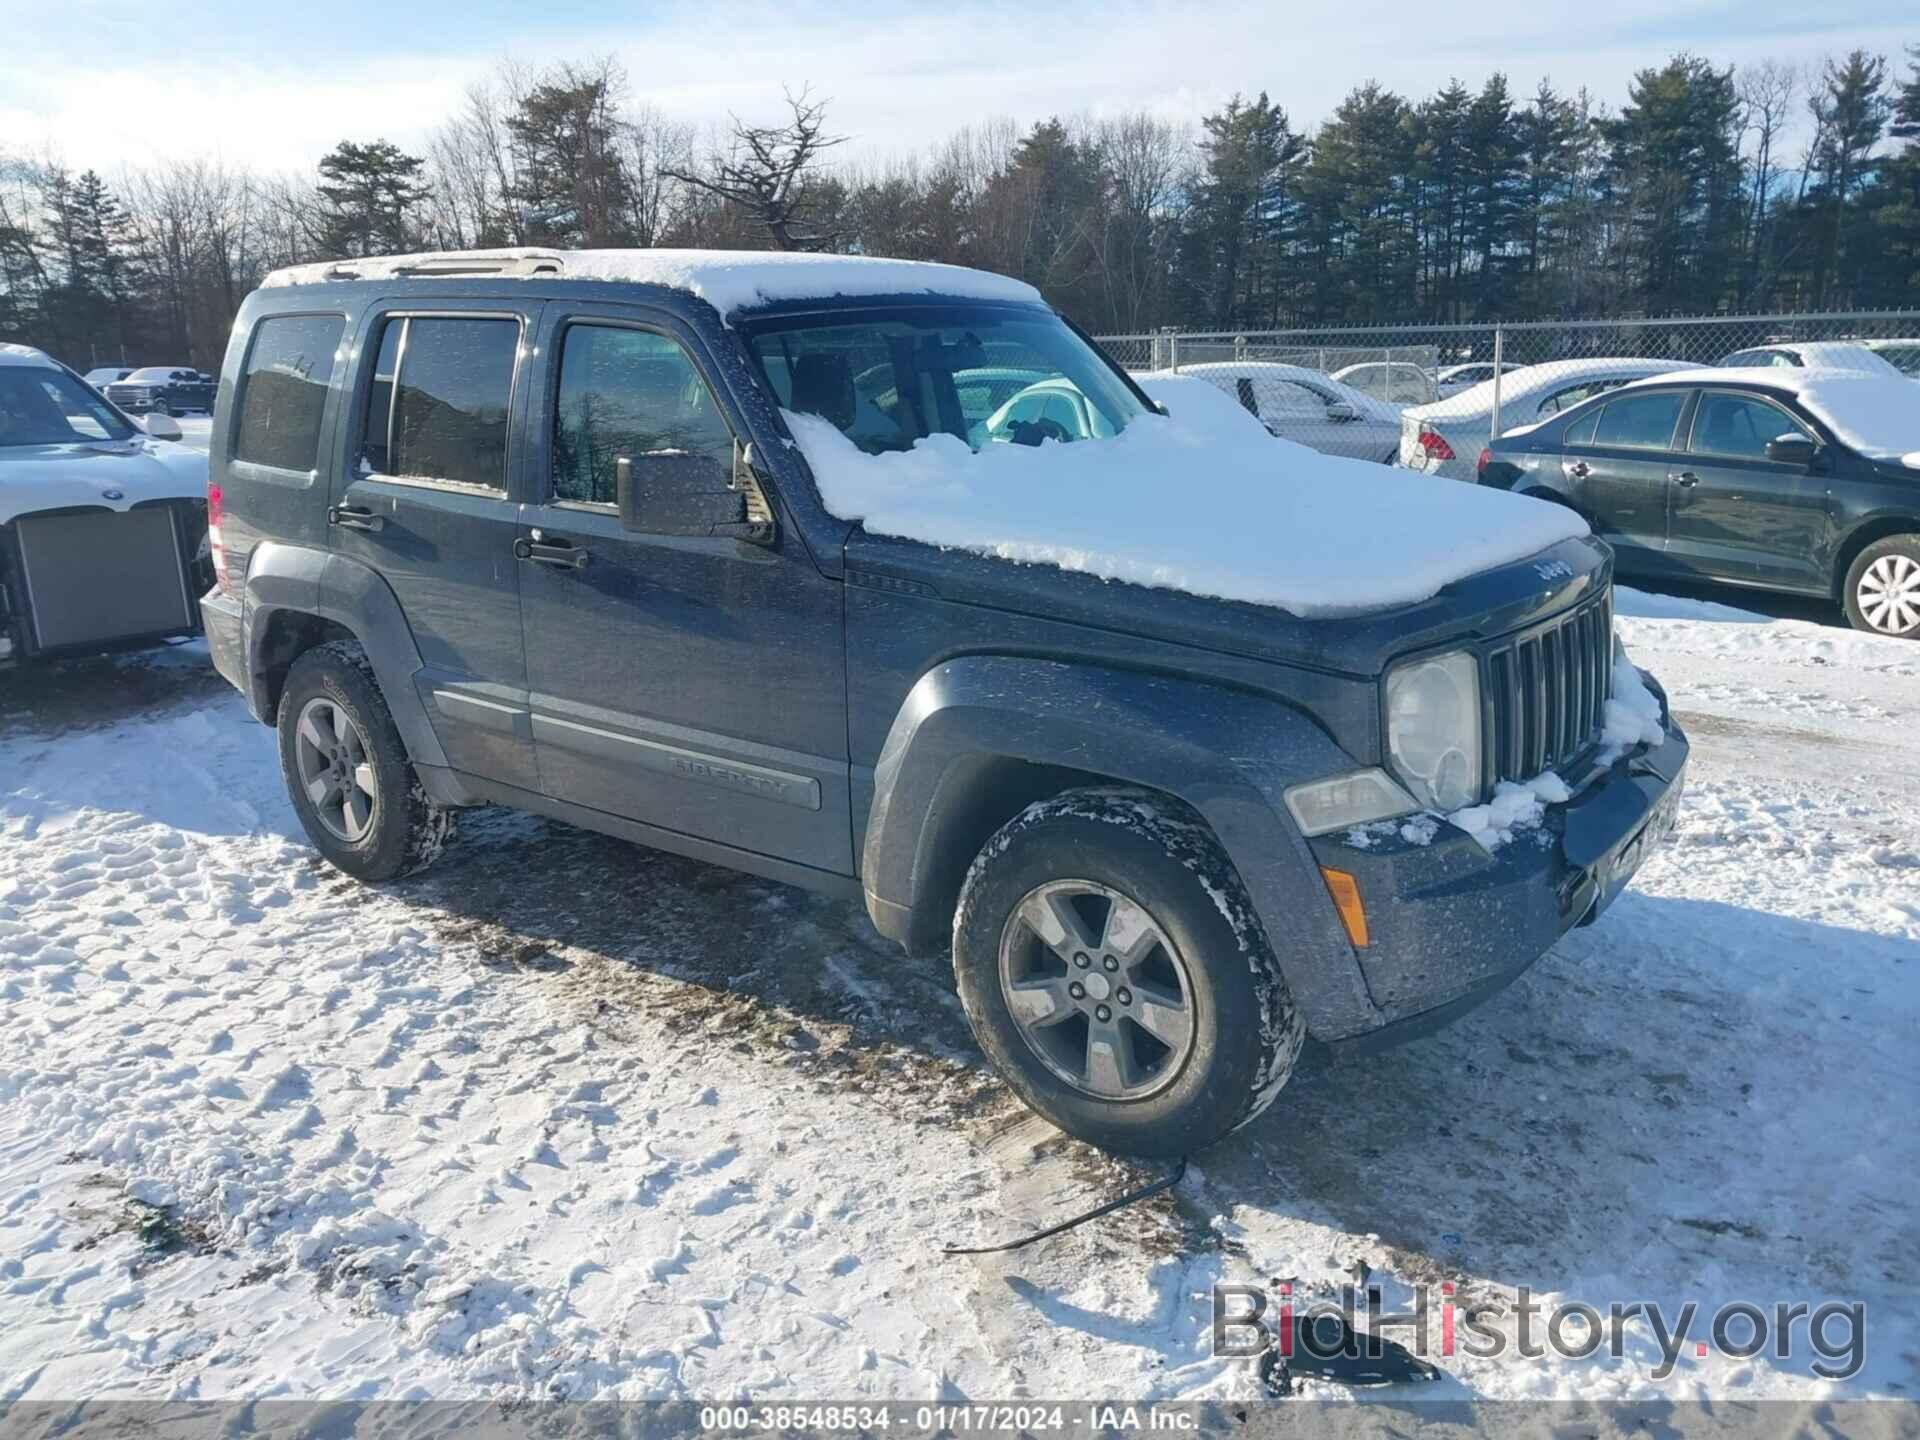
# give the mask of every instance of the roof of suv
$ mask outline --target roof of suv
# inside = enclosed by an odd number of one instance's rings
[[[461,279],[582,280],[655,285],[687,292],[712,304],[722,315],[756,306],[801,300],[922,294],[1042,304],[1039,292],[1022,281],[970,268],[936,263],[811,253],[660,249],[558,250],[522,247],[503,249],[434,252],[308,264],[274,271],[264,279],[262,288],[372,279]]]
[[[8,342],[0,342],[0,365],[13,366],[30,366],[50,368],[58,368],[53,360],[41,350],[30,346]]]

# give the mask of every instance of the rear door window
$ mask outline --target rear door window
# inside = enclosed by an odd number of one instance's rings
[[[383,321],[362,448],[364,469],[391,477],[467,485],[499,492],[506,489],[508,416],[521,333],[518,319],[486,316],[395,316]]]
[[[233,454],[237,460],[284,470],[304,472],[318,468],[324,408],[344,327],[344,319],[336,315],[269,316],[256,325],[241,381]]]
[[[1595,444],[1619,448],[1662,450],[1671,448],[1675,428],[1686,398],[1685,391],[1672,391],[1618,396],[1604,406],[1597,425]]]

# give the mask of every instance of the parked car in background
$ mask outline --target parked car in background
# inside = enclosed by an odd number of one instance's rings
[[[1890,361],[1865,343],[1857,341],[1789,342],[1774,343],[1733,352],[1718,362],[1720,368],[1783,367],[1787,368],[1813,367],[1861,370],[1870,373],[1901,373]]]
[[[1920,380],[1920,338],[1890,338],[1861,341],[1863,346],[1891,364],[1910,379]]]
[[[102,391],[107,385],[124,379],[133,373],[133,367],[121,367],[115,366],[96,368],[88,371],[81,377],[87,384]]]
[[[129,414],[149,413],[174,414],[198,412],[211,413],[217,386],[213,379],[191,368],[160,366],[140,368],[106,387],[106,397]]]
[[[177,443],[179,429],[169,417],[155,415],[143,424],[126,417],[69,371],[35,348],[0,343],[0,663],[97,648],[103,645],[191,633],[198,628],[197,597],[212,581],[205,559],[207,462],[204,454]]]
[[[1920,409],[1905,378],[1823,368],[1767,367],[1680,372],[1633,384],[1489,446],[1481,467],[1482,483],[1571,504],[1613,546],[1620,574],[1638,577],[1700,579],[1840,600],[1855,627],[1888,635],[1920,639]]]
[[[1501,432],[1538,422],[1591,397],[1641,378],[1688,367],[1680,362],[1623,358],[1594,358],[1551,362],[1515,369],[1502,377],[1499,398]],[[1455,396],[1402,412],[1399,464],[1429,474],[1464,481],[1475,479],[1477,458],[1492,434],[1495,388],[1489,380]]]
[[[1494,378],[1495,374],[1510,375],[1522,367],[1514,365],[1497,366],[1492,362],[1471,362],[1442,367],[1433,374],[1436,398],[1448,398]]]
[[[1382,362],[1355,363],[1333,372],[1332,378],[1396,407],[1428,403],[1438,397],[1432,376],[1421,366],[1408,362]]]
[[[1259,1114],[1280,1093],[1307,1039],[1377,1045],[1442,1021],[1499,991],[1569,929],[1597,917],[1672,826],[1689,747],[1654,685],[1616,647],[1608,550],[1562,509],[1275,444],[1229,397],[1196,377],[1151,377],[1157,400],[1018,281],[957,267],[810,254],[516,251],[328,263],[275,274],[243,303],[229,342],[211,454],[218,583],[204,603],[212,661],[276,735],[292,806],[317,852],[349,875],[376,882],[424,865],[440,851],[458,807],[498,803],[854,900],[912,954],[952,959],[963,1009],[988,1059],[1031,1106],[1074,1135],[1123,1152],[1184,1156]],[[998,444],[959,398],[999,367],[1040,375],[1000,405],[1072,400],[1035,445]],[[1553,770],[1537,840],[1490,857],[1477,832],[1500,785]]]
[[[1178,373],[1202,379],[1233,396],[1274,435],[1325,453],[1391,463],[1398,452],[1399,409],[1313,369],[1276,362],[1207,362],[1183,367]]]

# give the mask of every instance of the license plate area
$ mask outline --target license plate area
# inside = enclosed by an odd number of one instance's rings
[[[1636,832],[1595,869],[1602,888],[1597,909],[1604,909],[1625,887],[1650,855],[1669,838],[1676,823],[1684,788],[1684,771],[1675,779]]]

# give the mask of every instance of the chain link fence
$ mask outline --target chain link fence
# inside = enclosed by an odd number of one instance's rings
[[[1900,311],[1232,332],[1162,332],[1097,337],[1109,354],[1130,371],[1178,371],[1199,376],[1233,394],[1276,435],[1320,450],[1471,480],[1488,438],[1542,420],[1594,394],[1655,374],[1722,365],[1837,365],[1897,372],[1920,384],[1920,310]]]

